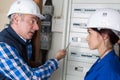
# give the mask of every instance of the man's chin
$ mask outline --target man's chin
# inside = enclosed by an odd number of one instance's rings
[[[33,36],[29,36],[27,39],[27,40],[31,40]]]

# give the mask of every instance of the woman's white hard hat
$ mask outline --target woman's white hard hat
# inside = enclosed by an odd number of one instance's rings
[[[95,11],[95,14],[94,12],[88,20],[87,27],[88,28],[99,28],[97,29],[105,28],[113,30],[120,32],[120,14],[118,10],[112,9],[99,9]]]
[[[16,0],[11,6],[7,15],[8,17],[12,14],[17,13],[27,14],[31,14],[36,16],[41,19],[45,19],[45,18],[40,12],[40,10],[37,4],[32,0]]]

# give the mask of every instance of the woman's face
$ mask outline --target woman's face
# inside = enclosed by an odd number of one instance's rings
[[[101,43],[102,43],[102,39],[103,40],[101,35],[97,32],[92,29],[88,29],[88,34],[87,39],[89,47],[91,50],[98,49],[99,48]]]

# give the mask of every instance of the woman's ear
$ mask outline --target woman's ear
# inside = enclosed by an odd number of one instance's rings
[[[108,34],[104,33],[101,34],[104,40],[109,39],[109,38]]]
[[[117,43],[120,45],[120,38]]]

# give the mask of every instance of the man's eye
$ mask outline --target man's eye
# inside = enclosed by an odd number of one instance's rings
[[[33,20],[32,19],[32,23],[35,23],[37,21]]]
[[[31,24],[35,24],[36,22],[36,20],[31,20],[30,22]]]

